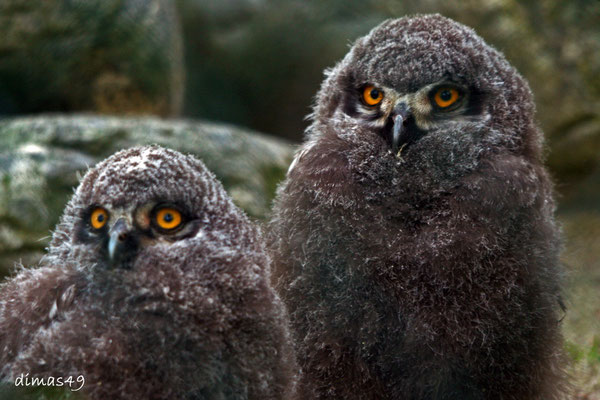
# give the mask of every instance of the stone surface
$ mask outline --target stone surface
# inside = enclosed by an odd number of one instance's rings
[[[283,141],[231,126],[204,122],[165,120],[150,118],[140,119],[78,115],[74,116],[49,115],[43,116],[0,120],[0,272],[6,273],[17,261],[30,266],[42,255],[52,230],[78,182],[88,167],[121,149],[144,144],[157,144],[197,156],[217,175],[236,203],[252,217],[263,219],[269,208],[277,184],[284,176],[293,151],[291,146]]]

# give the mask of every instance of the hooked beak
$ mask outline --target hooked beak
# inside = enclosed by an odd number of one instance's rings
[[[393,126],[392,133],[392,150],[395,155],[399,155],[399,154],[406,143],[404,136],[405,136],[407,121],[411,114],[408,106],[402,102],[397,104],[392,113]]]
[[[132,230],[127,221],[123,218],[119,218],[109,231],[109,238],[107,247],[109,260],[112,264],[123,261],[127,259],[126,254],[135,249],[135,241],[132,237]]]
[[[414,115],[412,111],[407,104],[401,101],[394,108],[390,114],[387,131],[386,135],[391,146],[394,155],[398,158],[400,158],[402,152],[405,147],[425,136],[427,132],[421,129],[416,125]]]

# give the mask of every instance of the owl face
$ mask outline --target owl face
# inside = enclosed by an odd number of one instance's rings
[[[345,58],[330,71],[318,94],[312,124],[308,129],[308,140],[289,171],[299,167],[304,169],[303,176],[315,176],[322,185],[327,178],[318,172],[325,167],[338,170],[337,175],[345,174],[357,184],[369,187],[357,198],[365,198],[376,187],[380,194],[383,186],[390,197],[410,197],[418,194],[446,192],[457,185],[459,179],[475,169],[488,157],[503,151],[528,155],[534,158],[541,156],[541,136],[533,121],[533,103],[528,85],[500,53],[489,46],[471,29],[439,15],[428,15],[417,18],[402,18],[385,22],[357,41]],[[336,182],[325,182],[334,191],[339,191]]]
[[[100,163],[85,175],[54,234],[49,250],[51,254],[61,253],[63,257],[75,260],[80,268],[131,270],[143,263],[160,263],[166,265],[182,265],[186,263],[186,255],[210,252],[211,246],[223,247],[249,241],[248,237],[256,232],[239,227],[248,225],[244,215],[238,211],[220,184],[201,162],[192,157],[170,150],[154,146],[133,148],[119,152]]]
[[[377,132],[388,144],[392,152],[397,158],[401,158],[402,151],[413,142],[426,135],[428,131],[435,129],[442,129],[447,122],[477,120],[481,113],[481,94],[474,88],[446,79],[427,85],[414,92],[401,93],[392,88],[376,83],[367,83],[357,84],[352,82],[346,91],[350,93],[344,100],[344,111],[350,116],[354,117],[358,123],[366,128]]]
[[[115,207],[110,204],[105,205],[95,204],[83,209],[77,225],[76,235],[76,241],[84,245],[91,246],[96,249],[99,263],[108,267],[130,269],[137,255],[140,248],[147,248],[153,246],[168,246],[173,243],[196,235],[201,224],[198,218],[194,217],[192,211],[187,209],[185,205],[156,200],[141,204],[128,207]]]

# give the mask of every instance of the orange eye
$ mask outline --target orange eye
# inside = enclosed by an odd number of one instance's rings
[[[182,216],[180,212],[172,208],[163,208],[159,210],[156,214],[156,224],[161,228],[167,230],[171,230],[177,228],[181,224],[182,220]]]
[[[108,213],[104,208],[98,207],[93,210],[93,211],[90,218],[90,222],[93,228],[98,229],[102,229],[100,228],[104,227],[108,220]]]
[[[457,89],[446,87],[442,87],[437,90],[434,96],[434,100],[436,104],[440,108],[446,108],[456,103],[460,97],[460,93]]]
[[[383,92],[375,87],[371,85],[369,85],[364,88],[363,93],[363,100],[366,104],[370,106],[374,106],[378,104],[382,101],[383,97]]]

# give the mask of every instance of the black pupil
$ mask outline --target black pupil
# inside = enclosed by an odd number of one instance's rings
[[[380,93],[378,89],[372,89],[370,93],[370,96],[374,99],[378,99],[380,95]]]
[[[164,221],[168,223],[172,222],[173,220],[173,215],[170,213],[166,213],[163,218]]]
[[[105,218],[103,214],[99,214],[97,217],[97,222],[101,223],[103,222]]]
[[[443,101],[447,101],[451,100],[452,96],[451,90],[445,89],[440,93],[440,97]]]

